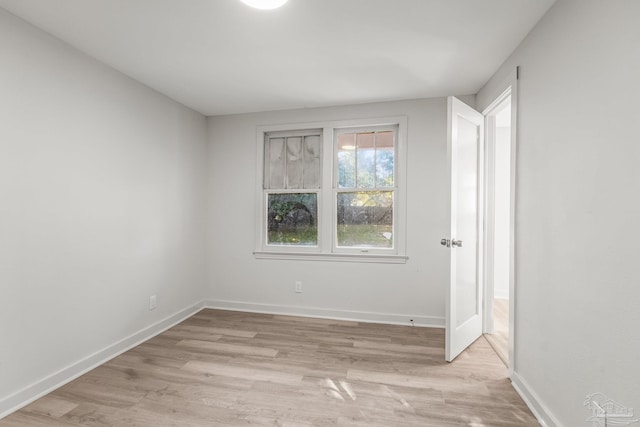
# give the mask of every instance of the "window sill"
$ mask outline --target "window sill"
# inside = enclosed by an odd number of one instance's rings
[[[395,264],[406,264],[408,257],[399,255],[362,254],[346,254],[324,253],[301,253],[279,252],[271,252],[258,251],[253,252],[255,259],[295,260],[320,261],[347,262],[378,263]]]

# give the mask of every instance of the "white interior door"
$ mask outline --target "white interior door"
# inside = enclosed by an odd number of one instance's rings
[[[446,315],[446,341],[445,346],[446,360],[450,362],[454,359],[481,335],[483,318],[482,307],[482,238],[483,186],[484,118],[481,114],[454,97],[448,97],[448,153],[450,169],[451,194],[450,205],[450,236],[442,239],[441,244],[447,247],[450,257],[450,286],[447,294]]]

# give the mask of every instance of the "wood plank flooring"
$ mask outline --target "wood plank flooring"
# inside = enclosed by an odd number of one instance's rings
[[[505,367],[482,337],[452,363],[444,362],[444,330],[213,310],[204,310],[175,327],[121,355],[0,421],[0,427],[48,426],[264,426],[465,426],[538,426],[536,420],[510,385]]]

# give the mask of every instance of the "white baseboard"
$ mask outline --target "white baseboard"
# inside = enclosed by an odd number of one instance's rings
[[[539,422],[542,427],[562,427],[562,424],[557,420],[546,406],[540,399],[538,396],[518,374],[514,372],[511,377],[513,387],[522,398]]]
[[[161,333],[203,309],[204,304],[201,302],[176,313],[86,357],[0,400],[0,419],[12,413],[91,370],[149,339]]]
[[[410,326],[411,324],[410,319],[413,319],[413,326],[425,327],[444,328],[446,320],[442,317],[437,317],[414,315],[351,311],[318,308],[312,307],[289,306],[221,300],[205,300],[204,304],[206,308],[269,314],[274,314],[342,320],[355,321],[369,323],[377,323]]]

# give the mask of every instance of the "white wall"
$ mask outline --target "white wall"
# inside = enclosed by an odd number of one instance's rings
[[[361,319],[362,320],[408,323],[410,318],[421,324],[443,325],[445,293],[448,275],[447,252],[438,243],[447,233],[447,221],[446,154],[446,98],[434,99],[218,117],[209,118],[209,161],[212,225],[210,239],[212,243],[209,262],[211,283],[209,295],[211,306],[274,312]],[[407,263],[402,265],[310,261],[254,260],[255,213],[256,163],[256,126],[261,125],[304,123],[326,120],[341,120],[395,116],[408,116],[407,225]],[[303,281],[303,293],[294,293],[294,280]],[[473,97],[464,99],[472,103]]]
[[[206,210],[206,118],[100,64],[0,9],[0,414],[64,377],[50,375],[83,361],[95,353],[203,300],[206,270],[204,266]],[[148,312],[149,295],[158,294],[158,309]]]
[[[517,168],[518,172],[516,220],[516,379],[536,401],[548,425],[585,426],[590,412],[582,405],[587,394],[601,392],[622,404],[635,409],[636,419],[640,414],[640,303],[640,197],[640,140],[637,127],[640,92],[640,3],[636,0],[559,0],[507,62],[477,96],[478,108],[484,108],[503,90],[507,76],[520,64]]]

